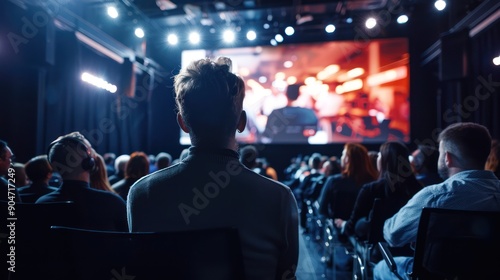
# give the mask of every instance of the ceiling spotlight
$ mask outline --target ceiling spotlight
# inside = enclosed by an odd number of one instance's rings
[[[270,27],[271,26],[267,23],[266,22],[263,26],[264,29],[269,29]]]
[[[293,35],[295,31],[293,27],[289,26],[287,28],[286,26],[285,33],[285,34],[289,36]]]
[[[493,64],[497,66],[499,66],[500,64],[500,56],[496,56],[498,57],[493,58]]]
[[[178,39],[177,35],[173,34],[169,34],[167,37],[167,42],[171,45],[177,45],[178,41]]]
[[[234,42],[235,38],[235,35],[233,31],[231,30],[225,30],[223,33],[223,39],[226,43],[230,43]]]
[[[283,42],[284,39],[282,35],[280,34],[276,34],[275,36],[275,40],[280,43]]]
[[[399,24],[403,24],[407,22],[408,22],[408,16],[406,15],[400,15],[397,19],[397,21]]]
[[[349,17],[346,19],[346,23],[350,23],[349,24],[353,22],[353,19],[350,17]]]
[[[255,31],[251,30],[249,31],[248,31],[246,35],[247,39],[251,41],[255,40],[257,36]]]
[[[435,1],[434,5],[437,10],[440,11],[444,10],[446,6],[446,2],[443,0],[438,0],[436,1]]]
[[[108,16],[109,16],[114,19],[118,17],[119,15],[118,11],[117,10],[114,6],[110,6],[107,8],[107,12]]]
[[[195,32],[191,32],[189,35],[189,42],[192,44],[198,44],[200,42],[201,38],[199,33]]]
[[[336,28],[335,25],[331,24],[329,24],[325,27],[325,31],[328,33],[332,33],[334,32]]]
[[[371,29],[375,27],[377,23],[377,21],[373,18],[368,18],[365,23],[365,26],[369,29]]]
[[[277,46],[277,41],[275,39],[271,39],[270,42],[271,45],[273,46]]]
[[[144,30],[141,28],[136,28],[134,34],[135,32],[136,37],[141,38],[143,38],[145,35]]]

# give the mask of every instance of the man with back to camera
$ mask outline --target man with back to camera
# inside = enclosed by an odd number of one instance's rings
[[[413,196],[404,207],[392,217],[386,220],[384,226],[384,238],[390,246],[401,246],[416,241],[419,219],[423,207],[469,210],[500,211],[500,182],[491,171],[484,170],[484,166],[490,150],[491,138],[487,128],[481,125],[473,123],[457,123],[449,126],[439,134],[439,148],[438,171],[444,182],[426,187]],[[395,257],[398,273],[407,280],[413,266],[413,257]],[[373,273],[375,279],[398,279],[389,269],[383,260],[375,266]]]
[[[74,201],[79,217],[75,217],[77,226],[82,228],[96,230],[128,231],[126,216],[126,205],[123,199],[111,192],[90,188],[90,175],[95,165],[95,161],[92,154],[92,148],[89,141],[79,132],[74,132],[58,138],[53,142],[49,146],[47,154],[53,169],[61,174],[63,182],[59,189],[51,193],[45,195],[39,198],[35,203],[42,203],[64,201]]]
[[[181,129],[190,135],[192,145],[186,158],[179,163],[144,177],[133,185],[128,196],[128,217],[130,231],[165,231],[190,230],[225,227],[236,227],[239,232],[247,279],[294,279],[298,260],[298,222],[296,202],[289,188],[284,185],[261,176],[245,167],[239,162],[238,147],[235,137],[236,131],[243,131],[246,124],[246,115],[242,108],[245,87],[242,79],[231,72],[231,60],[227,58],[220,58],[214,61],[207,58],[192,62],[175,77],[174,85],[178,110],[177,118]]]
[[[300,94],[300,84],[291,84],[286,88],[287,105],[282,108],[273,110],[267,120],[265,129],[262,135],[262,141],[266,143],[303,143],[308,144],[308,138],[316,133],[318,126],[318,120],[314,110],[307,108],[293,106],[293,102],[296,101]]]

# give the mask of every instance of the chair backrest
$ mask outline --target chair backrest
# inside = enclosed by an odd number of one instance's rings
[[[225,228],[185,231],[149,233],[106,232],[63,227],[52,227],[59,244],[56,248],[60,254],[58,258],[66,261],[63,274],[59,269],[59,279],[105,280],[116,279],[133,279],[137,280],[146,279],[228,279],[244,279],[244,268],[239,235],[237,229],[231,228]]]
[[[57,265],[48,261],[50,249],[53,241],[50,228],[54,225],[68,226],[72,226],[77,223],[76,210],[73,203],[68,201],[64,202],[45,203],[41,204],[27,203],[17,203],[9,205],[7,201],[0,201],[0,219],[4,221],[0,228],[0,263],[1,275],[8,274],[6,279],[43,279],[48,267]],[[15,273],[9,272],[8,268],[15,264]],[[13,252],[15,257],[7,256]],[[6,262],[14,260],[14,262],[8,263]],[[4,261],[4,257],[9,259]]]
[[[423,208],[419,224],[416,246],[415,250],[413,271],[411,277],[415,279],[497,279],[499,274],[498,264],[500,264],[500,212],[473,211],[467,210],[456,210],[433,208]]]

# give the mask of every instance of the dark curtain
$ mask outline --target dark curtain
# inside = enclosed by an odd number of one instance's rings
[[[471,69],[469,95],[468,100],[464,100],[466,106],[471,112],[470,121],[481,123],[489,128],[492,137],[500,139],[500,66],[496,66],[492,63],[493,58],[500,55],[500,20],[497,21],[471,39]],[[478,105],[476,110],[476,103]]]
[[[132,63],[126,59],[123,65],[93,50],[76,39],[74,33],[60,31],[57,35],[56,63],[49,73],[47,90],[44,104],[45,108],[45,120],[44,137],[46,145],[59,136],[74,131],[81,131],[99,153],[112,152],[119,154],[128,154],[134,151],[147,149],[148,120],[149,87],[141,88],[139,93],[135,91],[135,76]],[[83,71],[102,78],[112,84],[116,85],[118,89],[115,94],[82,81],[81,76]]]

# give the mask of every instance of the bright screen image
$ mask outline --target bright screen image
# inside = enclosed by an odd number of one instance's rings
[[[233,62],[233,71],[244,79],[246,86],[244,108],[248,116],[247,129],[242,133],[236,133],[237,140],[242,143],[287,144],[320,144],[354,142],[369,143],[380,143],[390,140],[409,141],[409,64],[408,43],[406,38],[392,38],[367,41],[345,41],[236,48],[209,50],[187,50],[182,52],[182,68],[193,60],[207,57],[214,58],[221,56],[229,57]],[[186,145],[190,144],[189,136],[182,132],[180,142]]]

